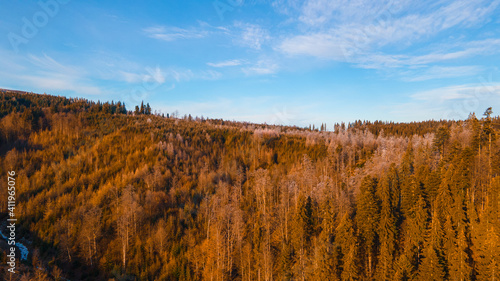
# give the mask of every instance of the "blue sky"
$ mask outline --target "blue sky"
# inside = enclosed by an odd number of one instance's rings
[[[489,105],[500,111],[500,1],[471,1],[340,0],[298,0],[112,1],[41,0],[37,1],[0,1],[0,87],[99,100],[122,100],[130,110],[142,100],[151,103],[153,110],[235,120],[305,126],[325,122],[332,128],[334,122],[358,120],[413,121],[433,119],[465,119],[470,111],[481,115]]]

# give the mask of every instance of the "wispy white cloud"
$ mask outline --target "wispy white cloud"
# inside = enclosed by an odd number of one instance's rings
[[[235,27],[239,30],[239,34],[234,42],[243,46],[252,48],[258,50],[260,50],[263,44],[267,43],[271,38],[268,31],[259,25],[239,22],[235,22]]]
[[[286,39],[282,42],[278,49],[285,53],[292,55],[307,55],[322,58],[358,63],[363,67],[367,68],[390,67],[399,67],[405,65],[421,65],[483,54],[489,54],[499,52],[500,40],[494,38],[476,41],[458,43],[461,45],[451,47],[442,45],[442,46],[455,49],[442,51],[421,55],[408,55],[386,54],[378,52],[373,52],[357,49],[356,46],[345,40],[328,34],[320,33],[321,34],[301,35]]]
[[[471,112],[482,113],[487,107],[500,101],[500,83],[493,82],[483,83],[458,85],[436,88],[415,93],[410,95],[410,101],[399,104],[394,104],[387,108],[387,111],[401,119],[411,121],[434,119],[444,119],[448,120],[453,119],[458,120],[467,118]]]
[[[276,48],[284,54],[296,56],[302,55],[316,57],[321,59],[350,62],[365,68],[394,67],[416,64],[424,64],[464,57],[480,54],[498,47],[499,42],[496,38],[469,43],[463,41],[462,50],[456,46],[437,52],[419,56],[399,55],[387,50],[387,47],[396,47],[401,50],[415,43],[457,26],[467,27],[486,22],[498,6],[500,0],[496,0],[492,2],[484,1],[442,1],[434,5],[436,9],[413,11],[409,9],[407,1],[403,1],[394,8],[391,1],[343,1],[309,0],[301,8],[300,21],[315,27],[300,34],[292,34],[283,38]]]
[[[60,73],[65,73],[67,74],[72,73],[76,73],[80,72],[80,71],[73,67],[71,67],[67,65],[63,65],[51,57],[46,54],[44,54],[41,56],[36,56],[32,54],[28,54],[27,59],[31,64],[45,71],[52,71]]]
[[[216,63],[207,63],[207,65],[216,68],[234,67],[239,66],[242,72],[247,75],[267,75],[276,73],[279,69],[279,64],[275,61],[270,59],[264,58],[265,59],[260,59],[255,62],[251,62],[244,60],[229,60]],[[216,78],[221,78],[222,74],[218,72],[215,72],[215,75],[211,75]],[[209,70],[204,72],[210,72]]]
[[[306,54],[310,56],[339,61],[352,63],[362,68],[373,69],[399,68],[403,67],[428,66],[436,63],[452,61],[477,56],[500,53],[500,39],[487,39],[483,40],[458,42],[452,46],[445,44],[439,44],[436,49],[440,51],[433,51],[423,54],[388,54],[380,52],[361,51],[354,49],[347,43],[343,44],[333,37],[325,34],[315,34],[308,36],[299,36],[283,41],[279,50],[290,55],[295,55]],[[461,67],[462,72],[473,69]]]
[[[125,71],[120,71],[122,70],[118,71],[118,72],[122,78],[121,80],[122,80],[128,83],[138,83],[143,81],[144,75],[139,74],[137,73],[133,73]]]
[[[423,66],[435,63],[448,61],[466,58],[481,55],[488,55],[495,54],[500,52],[500,39],[485,39],[485,40],[458,42],[452,46],[445,44],[441,44],[437,46],[438,51],[433,51],[427,54],[415,55],[406,54],[402,55],[397,55],[374,53],[352,55],[346,58],[364,68],[385,68],[411,66]]]
[[[159,66],[157,66],[154,68],[147,67],[146,70],[149,73],[144,76],[144,81],[154,81],[159,84],[161,84],[165,83],[166,79],[166,76],[164,72],[163,73]]]
[[[90,85],[82,81],[79,81],[71,77],[64,75],[50,74],[48,73],[44,75],[21,75],[14,78],[16,80],[26,85],[47,91],[53,91],[57,93],[57,91],[68,91],[80,94],[91,95],[99,95],[104,92],[98,87]]]
[[[303,0],[275,0],[271,2],[271,6],[273,7],[275,11],[281,14],[290,15],[299,10],[301,5],[303,4]]]
[[[414,69],[403,71],[400,75],[404,81],[414,82],[415,81],[423,81],[435,79],[451,78],[469,76],[476,75],[485,69],[479,66],[432,66],[428,68]]]
[[[209,35],[209,31],[198,28],[194,28],[186,29],[177,27],[167,26],[154,26],[143,29],[144,32],[148,37],[160,40],[167,41],[173,41],[183,39],[197,39],[206,37]]]
[[[161,85],[167,82],[172,82],[176,83],[187,82],[194,80],[215,80],[222,77],[222,73],[212,70],[198,70],[194,71],[190,69],[180,68],[165,68],[163,69],[157,66],[155,68],[147,67],[142,70],[144,71],[136,72],[131,72],[119,71],[118,80],[133,84],[140,83],[154,83],[157,85]]]
[[[295,36],[290,38],[286,38],[277,49],[287,54],[292,55],[307,55],[322,58],[336,60],[345,60],[347,55],[346,51],[348,46],[341,42],[337,41],[335,37],[331,35],[322,33],[318,33],[316,34]]]
[[[9,72],[4,68],[0,69],[0,75],[8,82],[3,85],[19,85],[53,93],[62,92],[69,92],[80,95],[98,95],[105,94],[122,95],[130,90],[123,88],[131,86],[123,83],[132,84],[149,89],[159,87],[167,83],[171,84],[196,80],[212,80],[220,78],[221,74],[212,70],[202,70],[194,71],[184,68],[145,67],[138,64],[119,57],[109,57],[99,53],[96,58],[78,66],[74,66],[68,63],[64,63],[46,54],[39,55],[29,54],[25,56],[16,55],[10,56],[9,65],[16,65],[19,71]],[[103,89],[95,83],[95,79],[108,82],[117,83],[117,88],[111,89]]]
[[[156,83],[160,85],[166,82],[167,77],[167,73],[161,70],[161,69],[158,65],[154,68],[146,67],[143,72],[137,73],[130,72],[118,70],[119,75],[121,76],[121,80],[125,81],[125,82],[133,84],[133,83],[150,82],[154,81]]]
[[[12,80],[17,83],[44,90],[45,91],[67,91],[89,95],[98,95],[103,93],[99,87],[94,85],[87,76],[87,72],[81,68],[61,63],[53,58],[46,54],[39,56],[28,54],[22,63],[36,70],[20,74],[3,73],[6,76],[10,76]]]
[[[323,0],[308,0],[303,2],[303,4],[299,10],[300,14],[298,18],[304,24],[315,27],[320,27],[325,24],[332,22],[356,22],[372,20],[382,12],[389,10],[392,12],[400,10],[402,5],[407,5],[409,1],[373,0],[360,0],[356,1],[342,0],[337,1]]]
[[[388,112],[390,116],[397,116],[397,120],[409,122],[412,121],[421,121],[433,119],[437,120],[442,119],[447,119],[447,116],[445,114],[446,110],[446,106],[439,104],[422,101],[412,101],[406,103],[387,105],[383,106],[386,112]]]
[[[278,71],[279,67],[277,63],[271,60],[265,59],[263,59],[250,66],[242,68],[242,71],[247,75],[267,75],[276,73]]]
[[[220,72],[212,70],[204,70],[200,72],[198,76],[201,80],[216,80],[222,78],[223,75]]]
[[[299,103],[281,98],[277,96],[246,96],[234,95],[234,97],[227,98],[221,97],[204,101],[194,101],[187,100],[163,105],[159,105],[163,112],[173,112],[178,110],[180,115],[189,114],[195,116],[199,116],[223,118],[228,120],[247,121],[260,123],[290,125],[306,125],[319,120],[324,121],[318,113],[313,111],[314,105]]]
[[[200,26],[183,28],[174,26],[170,26],[160,25],[152,26],[142,29],[145,35],[151,38],[169,42],[178,40],[207,38],[213,36],[225,36],[225,38],[231,38],[234,44],[260,51],[262,46],[270,41],[271,37],[269,31],[260,25],[238,21],[230,26],[213,26],[204,22],[198,22]]]
[[[439,88],[420,92],[411,95],[412,99],[418,100],[436,102],[441,102],[451,100],[466,99],[479,98],[483,98],[487,96],[492,97],[500,97],[500,83],[490,83],[488,84],[466,85],[459,85]]]
[[[140,77],[142,78],[138,81],[133,82],[152,82],[157,83],[161,85],[167,82],[171,82],[178,83],[188,82],[196,80],[215,80],[219,79],[223,76],[220,72],[209,69],[207,70],[194,70],[183,68],[171,68],[161,69],[158,65],[156,68],[152,68],[146,67],[144,73]],[[133,77],[137,76],[135,73]]]
[[[228,61],[224,61],[215,63],[208,63],[206,64],[212,67],[218,68],[227,67],[238,66],[242,64],[243,62],[240,60],[226,60]]]

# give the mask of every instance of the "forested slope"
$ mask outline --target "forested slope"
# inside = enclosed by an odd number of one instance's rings
[[[149,114],[133,114],[121,103],[97,103],[85,100],[30,94],[3,90],[0,94],[0,173],[4,179],[9,171],[16,170],[18,199],[19,236],[29,242],[30,257],[19,277],[37,280],[53,280],[59,276],[74,280],[274,280],[493,280],[500,278],[500,142],[497,118],[486,117],[479,120],[473,115],[466,121],[434,121],[406,124],[358,122],[349,126],[336,125],[333,132],[195,118],[166,118]],[[0,183],[0,219],[4,222],[7,217],[7,183],[3,179]],[[4,266],[7,255],[3,253],[0,261]],[[0,276],[9,276],[3,267]]]

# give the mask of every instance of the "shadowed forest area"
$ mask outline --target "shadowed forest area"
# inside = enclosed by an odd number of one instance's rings
[[[195,117],[169,118],[152,114],[149,105],[141,108],[119,102],[101,102],[3,90],[0,94],[0,209],[1,229],[4,233],[7,216],[7,171],[16,171],[18,237],[29,249],[29,260],[20,262],[18,280],[362,280],[500,280],[500,119],[489,109],[472,115],[465,121],[437,121],[397,123],[359,121],[349,124],[335,124],[332,131],[225,121]],[[7,278],[7,244],[1,240],[0,279]]]

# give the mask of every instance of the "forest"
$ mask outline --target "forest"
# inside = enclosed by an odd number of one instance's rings
[[[29,250],[28,260],[19,260],[16,275],[7,271],[7,242],[0,238],[0,280],[370,280],[500,280],[500,119],[490,108],[470,114],[467,120],[445,120],[407,123],[359,121],[332,125],[330,132],[324,124],[320,129],[248,123],[189,116],[179,117],[153,114],[149,105],[126,105],[121,102],[104,102],[6,90],[0,90],[0,230],[6,234],[7,208],[7,172],[15,170],[17,199],[17,237]]]

